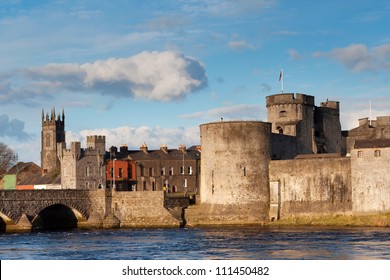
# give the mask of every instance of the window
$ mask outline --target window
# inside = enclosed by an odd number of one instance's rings
[[[189,166],[188,169],[188,174],[191,175],[193,174],[193,171],[192,166]]]
[[[144,176],[144,167],[142,166],[140,167],[141,171],[140,169],[141,176]]]
[[[184,179],[184,188],[187,189],[187,179]]]
[[[277,129],[279,133],[279,134],[283,134],[283,128],[279,126],[278,125]]]
[[[363,157],[363,151],[358,151],[357,156],[359,158]]]
[[[284,111],[280,111],[279,113],[279,117],[287,117],[287,112],[283,110]]]
[[[88,165],[86,168],[86,176],[90,176],[90,169],[91,169]]]
[[[165,167],[162,167],[161,170],[161,175],[164,176],[165,176]]]
[[[245,166],[243,169],[243,175],[246,176],[247,176],[247,171]]]
[[[184,175],[184,166],[181,166],[180,169],[180,174]]]
[[[154,170],[151,166],[149,169],[149,176],[154,176]]]
[[[122,178],[123,176],[123,169],[121,168],[119,168],[119,171],[118,178]]]
[[[152,190],[155,191],[156,191],[156,188],[154,180],[152,183]]]
[[[379,150],[375,150],[374,155],[376,157],[380,157],[381,155],[381,151]]]
[[[114,175],[113,174],[114,170],[112,167],[110,170],[110,176],[112,179]]]
[[[145,181],[143,181],[143,191],[146,191],[147,189],[147,182]]]
[[[170,175],[172,176],[174,174],[173,169],[173,167],[170,167],[169,174]]]

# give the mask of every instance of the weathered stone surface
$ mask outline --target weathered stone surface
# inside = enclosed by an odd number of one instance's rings
[[[270,182],[280,182],[280,204],[281,217],[293,214],[324,213],[328,213],[347,212],[352,211],[352,192],[350,175],[351,169],[349,158],[314,158],[310,159],[284,160],[270,162]]]

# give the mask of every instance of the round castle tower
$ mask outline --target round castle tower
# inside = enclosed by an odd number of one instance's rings
[[[224,121],[200,125],[201,146],[202,150],[201,173],[200,203],[197,207],[186,211],[187,225],[250,224],[259,224],[268,218],[269,208],[269,169],[271,124],[257,121]]]

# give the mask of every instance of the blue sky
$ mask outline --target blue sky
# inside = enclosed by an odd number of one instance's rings
[[[145,142],[152,148],[158,148],[162,143],[175,148],[180,144],[192,145],[199,144],[199,125],[222,118],[226,120],[266,120],[265,96],[280,93],[279,72],[283,66],[284,80],[284,92],[297,92],[316,96],[316,104],[327,99],[340,101],[342,129],[350,129],[357,126],[357,118],[369,117],[369,102],[372,102],[372,117],[390,115],[390,3],[386,1],[335,1],[231,0],[91,1],[54,1],[0,0],[0,142],[6,143],[18,153],[20,160],[40,162],[41,110],[50,111],[53,106],[59,112],[65,108],[67,141],[84,141],[86,135],[101,134],[107,135],[107,146],[126,144],[131,148],[137,148]]]

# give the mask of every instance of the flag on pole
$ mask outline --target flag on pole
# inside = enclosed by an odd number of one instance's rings
[[[283,71],[281,67],[280,69],[279,82],[281,82],[281,91],[283,94]]]

